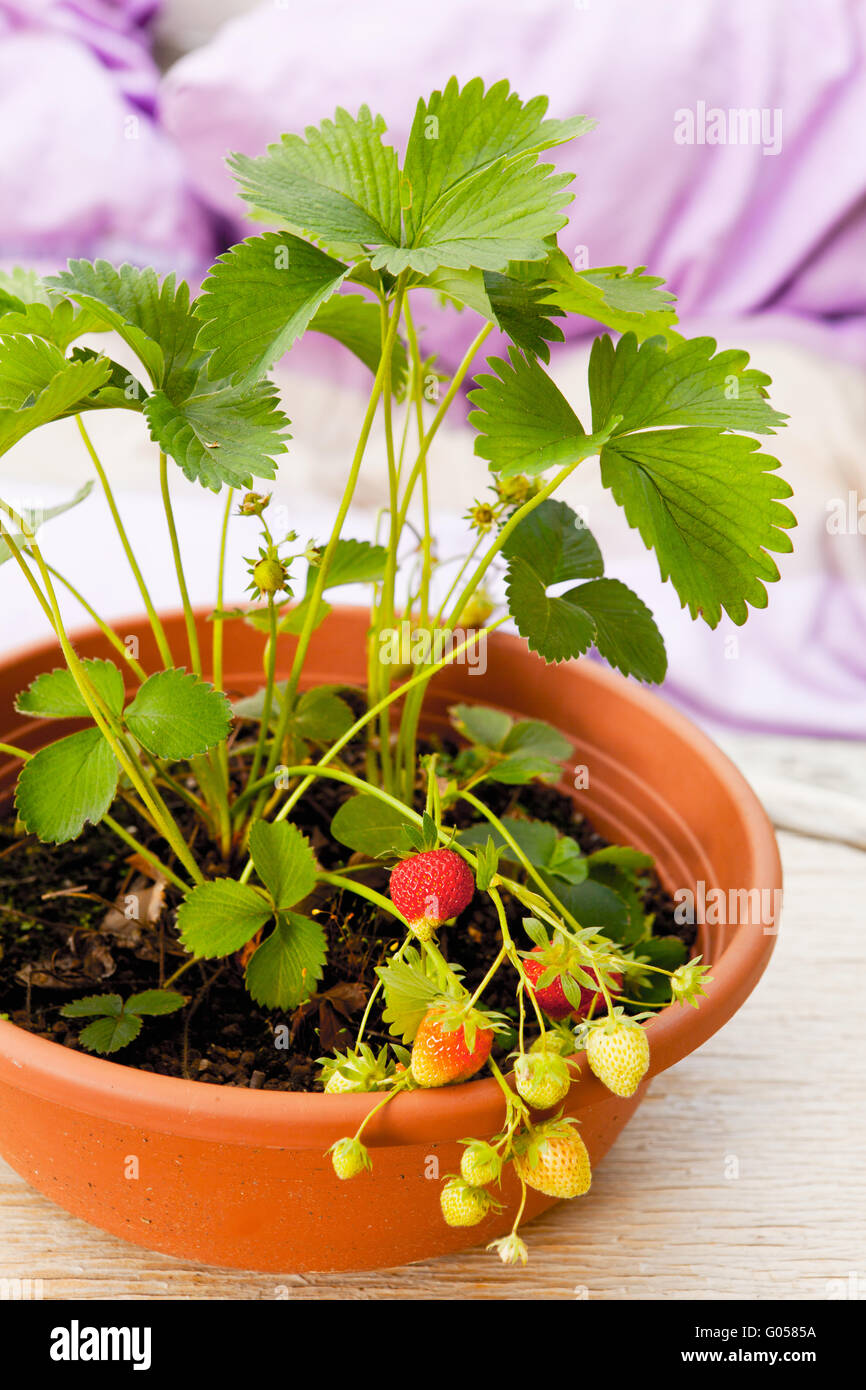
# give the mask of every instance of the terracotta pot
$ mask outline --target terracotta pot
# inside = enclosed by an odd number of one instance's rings
[[[347,1183],[336,1180],[324,1152],[335,1139],[353,1131],[371,1104],[367,1096],[276,1093],[214,1086],[145,1073],[46,1041],[0,1021],[0,1151],[17,1172],[67,1210],[138,1245],[211,1265],[288,1272],[375,1268],[435,1256],[493,1238],[511,1225],[508,1212],[472,1230],[451,1230],[440,1219],[438,1175],[457,1170],[461,1138],[491,1136],[502,1122],[501,1096],[493,1079],[399,1097],[367,1131],[376,1171]],[[489,642],[487,677],[472,676],[464,664],[437,676],[431,698],[431,723],[442,722],[447,705],[457,699],[495,704],[517,715],[544,718],[574,740],[574,763],[588,767],[589,787],[575,793],[570,775],[560,785],[608,838],[650,851],[669,889],[704,883],[727,890],[779,890],[782,872],[772,828],[757,799],[735,768],[705,736],[658,698],[589,661],[547,668],[516,638],[496,634]],[[739,926],[701,929],[699,948],[713,964],[714,979],[699,1010],[670,1006],[649,1024],[653,1075],[694,1050],[731,1017],[760,977],[774,945],[752,895]],[[365,611],[337,608],[313,639],[307,666],[309,681],[364,683]],[[640,1102],[645,1086],[630,1101],[613,1098],[584,1066],[565,1109],[578,1118],[594,1164],[598,1164]],[[46,643],[12,655],[0,666],[0,727],[7,742],[36,748],[58,732],[43,721],[23,724],[13,712],[13,697],[38,673],[59,663],[56,647]],[[260,636],[239,624],[226,629],[230,689],[246,692],[260,685]],[[158,664],[147,625],[138,618],[115,625],[118,633],[138,635],[143,664]],[[112,656],[102,636],[91,628],[76,639],[82,655]],[[184,651],[183,622],[173,614],[165,622],[174,651]],[[7,765],[0,779],[0,792],[10,790],[16,769]],[[553,1203],[532,1193],[530,1217]],[[293,639],[285,639],[279,660],[285,670]],[[138,1158],[138,1178],[127,1178],[131,1156]],[[515,1189],[506,1185],[505,1198],[512,1207]]]

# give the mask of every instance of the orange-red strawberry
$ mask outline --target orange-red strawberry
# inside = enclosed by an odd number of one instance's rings
[[[391,873],[390,890],[392,901],[421,940],[429,939],[437,928],[463,911],[470,902],[475,891],[475,881],[471,870],[465,860],[453,850],[440,849],[416,853],[397,864]]]
[[[544,948],[536,946],[524,962],[524,967],[538,1004],[551,1019],[559,1021],[571,1015],[576,1019],[586,1017],[595,999],[594,1015],[598,1014],[606,1009],[603,993],[580,984],[580,1006],[576,1009],[566,996],[562,982],[567,973],[560,974],[545,986],[535,987],[535,983],[550,967],[550,962],[545,963]],[[617,994],[623,989],[623,976],[612,971],[607,977],[611,989]],[[592,966],[583,966],[588,974],[597,981],[598,975]]]
[[[494,1035],[494,1029],[480,1026],[480,1016],[473,1014],[468,1016],[455,1005],[433,1005],[419,1025],[412,1047],[410,1067],[415,1081],[424,1088],[437,1087],[466,1080],[481,1069],[489,1057]]]

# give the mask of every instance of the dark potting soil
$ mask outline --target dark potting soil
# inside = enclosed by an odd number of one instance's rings
[[[95,826],[78,840],[58,849],[15,834],[14,817],[0,821],[0,1013],[20,1027],[76,1050],[83,1020],[61,1017],[62,1005],[81,996],[104,993],[130,994],[160,986],[185,959],[173,925],[180,894],[170,885],[154,882],[148,871],[106,828]],[[244,954],[221,961],[204,961],[187,970],[176,985],[192,1002],[178,1014],[146,1019],[140,1037],[110,1059],[142,1070],[215,1084],[300,1092],[319,1089],[317,1059],[336,1048],[350,1047],[379,965],[385,963],[399,943],[392,920],[357,897],[322,885],[305,910],[324,919],[329,945],[327,966],[316,995],[287,1016],[257,1007],[244,989]],[[484,796],[496,815],[520,813],[556,824],[588,853],[608,843],[559,791],[539,784],[516,788],[487,783]],[[499,929],[490,899],[479,893],[454,925],[439,932],[441,950],[464,967],[467,987],[477,987],[499,950]],[[345,863],[348,852],[329,837],[330,819],[352,790],[336,782],[318,780],[298,805],[293,819],[308,837],[322,867],[332,870]],[[673,901],[651,872],[642,898],[655,936],[678,936],[691,947],[696,929],[675,922]],[[485,1005],[514,1015],[515,972],[506,964],[483,996]],[[392,1040],[375,1006],[365,1038],[373,1047]],[[387,895],[388,871],[384,867],[365,874],[365,882]],[[507,902],[510,926],[518,943],[527,944],[516,905]],[[119,802],[114,817],[132,826],[135,817]],[[213,873],[237,872],[241,865],[208,863]],[[156,837],[138,822],[134,832],[146,843]],[[172,808],[181,823],[188,813],[180,800]],[[470,816],[456,817],[459,825],[470,824]]]

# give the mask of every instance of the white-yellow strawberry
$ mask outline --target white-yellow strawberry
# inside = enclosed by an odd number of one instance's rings
[[[618,1013],[590,1028],[586,1040],[586,1055],[590,1069],[613,1094],[625,1098],[633,1096],[648,1069],[650,1060],[649,1041],[646,1032],[639,1022],[625,1018]]]
[[[566,1200],[587,1193],[591,1182],[591,1170],[588,1152],[572,1122],[566,1119],[552,1121],[531,1130],[528,1141],[514,1157],[514,1166],[518,1175],[526,1185],[548,1196]]]
[[[492,1206],[496,1205],[490,1195],[484,1188],[472,1186],[460,1178],[455,1177],[448,1181],[442,1189],[440,1195],[440,1204],[443,1216],[447,1224],[452,1227],[471,1227],[482,1221]]]

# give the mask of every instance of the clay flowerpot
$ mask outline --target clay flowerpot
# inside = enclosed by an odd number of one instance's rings
[[[335,1179],[325,1151],[335,1139],[353,1131],[371,1104],[367,1096],[282,1093],[218,1087],[142,1072],[46,1041],[0,1020],[0,1153],[27,1181],[74,1214],[144,1247],[212,1265],[288,1272],[374,1268],[445,1254],[501,1234],[511,1225],[508,1211],[471,1230],[450,1230],[440,1218],[438,1176],[457,1171],[462,1137],[490,1137],[502,1123],[502,1097],[493,1079],[399,1096],[367,1130],[375,1171],[347,1183]],[[651,1078],[699,1046],[729,1019],[754,988],[776,941],[773,927],[762,924],[761,900],[774,902],[782,879],[772,825],[741,775],[706,737],[656,696],[589,661],[547,668],[516,638],[496,634],[488,643],[485,677],[460,664],[439,674],[431,691],[429,728],[444,721],[446,706],[456,700],[495,704],[516,715],[548,720],[574,741],[574,759],[560,784],[605,836],[652,852],[666,887],[721,889],[738,904],[737,925],[701,928],[697,946],[712,963],[714,978],[698,1010],[671,1005],[650,1022]],[[308,682],[364,684],[366,611],[336,608],[314,637],[307,665]],[[594,1165],[600,1161],[639,1104],[647,1082],[629,1101],[613,1097],[584,1066],[565,1109],[577,1117]],[[13,696],[40,672],[59,664],[56,647],[48,643],[10,656],[0,668],[0,738],[34,749],[58,734],[47,722],[25,723],[13,711]],[[228,689],[246,693],[260,685],[260,634],[234,623],[227,630]],[[144,666],[158,664],[148,627],[140,619],[116,625],[118,633],[138,635]],[[76,640],[82,656],[112,656],[99,631],[89,630]],[[184,650],[182,621],[175,614],[165,621],[174,650]],[[574,766],[588,769],[589,786],[575,791]],[[279,656],[284,671],[291,656],[293,639],[286,638]],[[530,1217],[553,1203],[531,1194]],[[6,767],[0,792],[10,790],[16,768]],[[128,1178],[130,1156],[138,1157],[138,1178]],[[514,1188],[506,1184],[504,1197],[513,1210]]]

